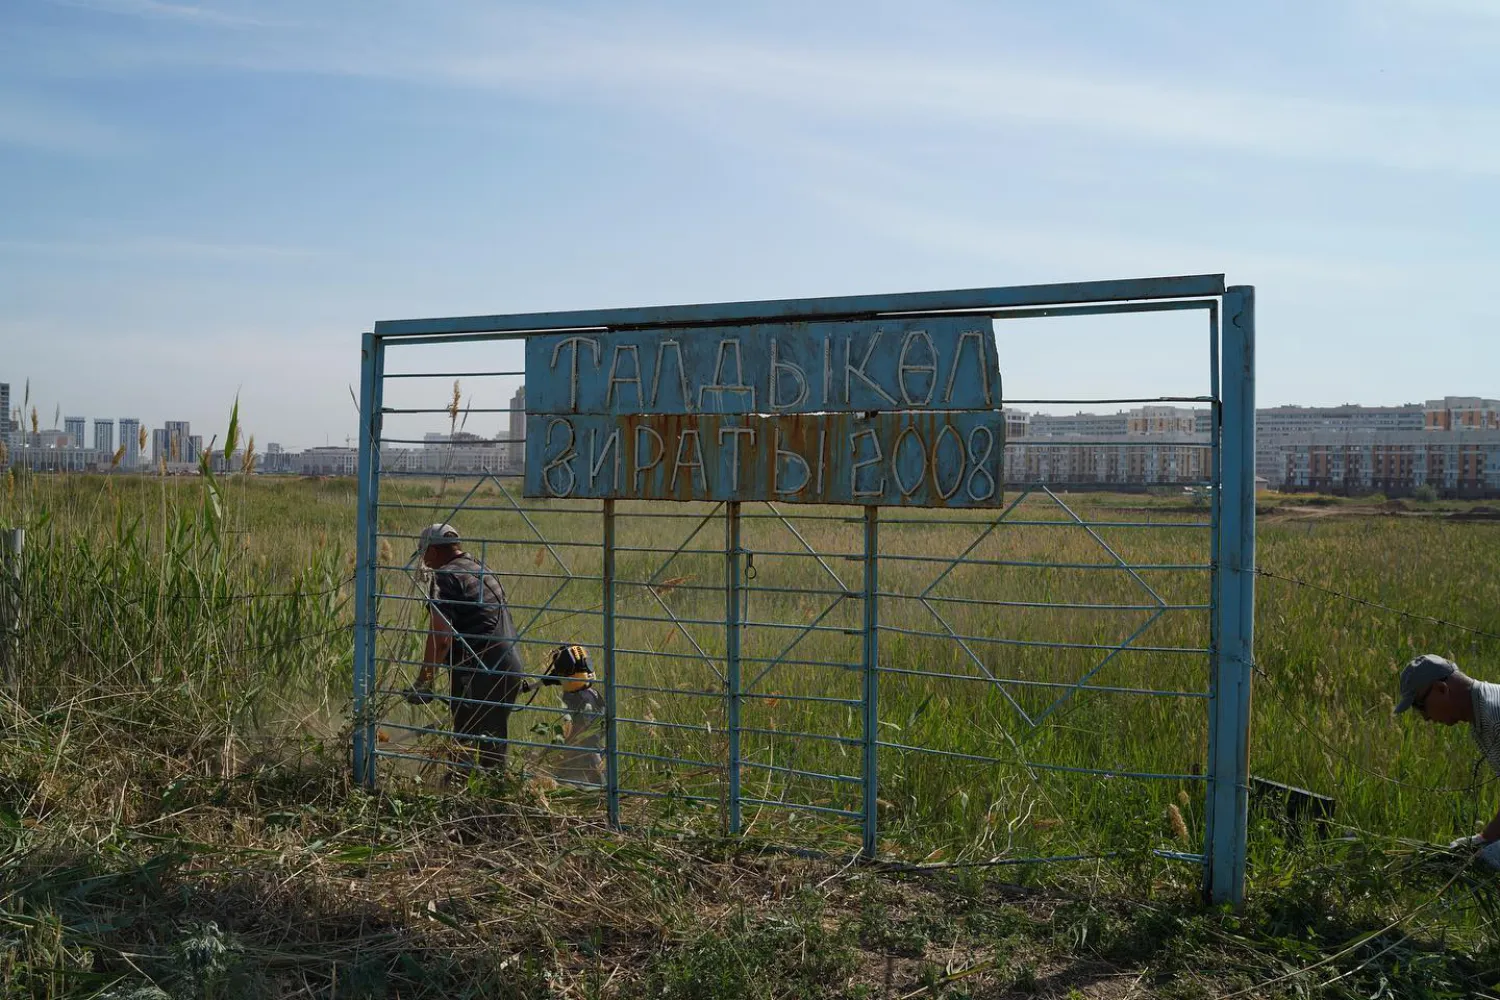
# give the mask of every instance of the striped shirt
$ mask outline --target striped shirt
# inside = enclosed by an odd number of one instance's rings
[[[1474,681],[1471,695],[1474,719],[1472,726],[1472,734],[1479,749],[1493,770],[1500,776],[1500,684],[1478,681]]]

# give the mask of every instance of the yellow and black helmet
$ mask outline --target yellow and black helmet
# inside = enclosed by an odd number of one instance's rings
[[[549,654],[549,665],[547,675],[544,679],[545,684],[554,684],[563,683],[567,690],[576,690],[587,686],[594,679],[586,650],[583,646],[574,644],[555,647]]]

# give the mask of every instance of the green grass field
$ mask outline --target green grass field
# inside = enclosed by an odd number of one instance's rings
[[[1470,832],[1500,803],[1491,786],[1468,796],[1474,751],[1467,735],[1390,716],[1396,669],[1415,652],[1442,652],[1482,679],[1500,678],[1497,641],[1273,579],[1259,579],[1251,772],[1337,798],[1337,839],[1289,843],[1272,815],[1253,818],[1250,908],[1238,917],[1197,906],[1197,870],[1151,852],[1201,850],[1207,700],[1067,688],[1149,617],[1149,590],[1125,571],[1013,565],[1106,563],[1102,542],[1132,565],[1198,565],[1208,562],[1207,512],[1178,498],[1075,494],[1060,498],[1085,521],[1129,523],[1087,534],[1047,495],[1027,497],[1007,525],[982,537],[983,518],[887,511],[881,532],[881,593],[881,848],[888,860],[968,863],[1040,855],[1110,855],[1084,864],[957,869],[941,880],[760,853],[766,843],[820,848],[837,858],[858,842],[858,824],[815,809],[857,809],[860,773],[860,604],[862,524],[857,510],[744,509],[742,547],[753,555],[742,630],[747,683],[742,715],[746,841],[722,840],[725,739],[724,523],[706,506],[620,505],[616,649],[624,786],[669,797],[627,799],[628,836],[604,830],[599,796],[546,782],[547,752],[522,747],[514,776],[444,790],[446,768],[383,758],[381,796],[348,787],[354,483],[335,481],[8,477],[0,483],[0,525],[28,528],[19,631],[9,652],[0,799],[6,889],[0,900],[0,980],[13,995],[204,995],[820,996],[825,995],[1123,995],[1129,979],[1159,995],[1224,995],[1329,960],[1252,995],[1323,995],[1470,996],[1491,981],[1494,893],[1486,877],[1413,845]],[[1446,516],[1466,505],[1323,504],[1268,497],[1258,531],[1263,569],[1418,614],[1500,633],[1500,521]],[[482,484],[455,521],[504,580],[534,666],[549,643],[600,640],[600,519],[577,504],[517,513],[497,483]],[[1125,651],[1097,670],[1094,685],[1200,694],[1208,690],[1207,573],[1166,568],[1137,574],[1169,606],[1135,642],[1176,652]],[[412,534],[456,505],[473,482],[388,482],[381,514],[381,689],[400,689],[415,671],[422,605],[403,565]],[[440,708],[411,708],[382,696],[381,750],[421,758],[445,754]],[[548,744],[559,716],[538,710],[517,715],[513,736]],[[1161,772],[1182,778],[1136,781],[1051,768]],[[993,639],[1097,645],[1091,650],[995,643]],[[1023,607],[1035,603],[1112,605],[1108,610]],[[1070,696],[1038,726],[1027,723],[1061,694]],[[1026,685],[983,682],[975,665]],[[971,561],[929,585],[966,548]]]

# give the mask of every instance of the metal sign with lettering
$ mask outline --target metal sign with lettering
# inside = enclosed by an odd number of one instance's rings
[[[986,317],[947,317],[930,319],[772,324],[733,327],[545,335],[528,338],[526,349],[527,412],[540,414],[581,413],[765,413],[835,411],[995,409],[1000,406],[1000,383],[991,321]]]
[[[526,362],[527,418],[525,494],[538,497],[758,501],[964,507],[997,507],[1003,500],[1004,421],[993,331],[987,316],[766,325],[544,335],[528,339]]]

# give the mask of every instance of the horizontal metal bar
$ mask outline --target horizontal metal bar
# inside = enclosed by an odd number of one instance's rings
[[[616,716],[616,723],[628,723],[651,727],[661,727],[675,730],[690,731],[712,734],[716,732],[723,732],[723,727],[717,730],[707,725],[696,725],[658,720],[645,720],[622,716]]]
[[[986,684],[1011,685],[1026,687],[1077,689],[1090,692],[1133,694],[1155,696],[1206,699],[1212,696],[1207,692],[1173,691],[1126,687],[1029,680],[1012,678],[992,678],[979,675],[972,675],[889,667],[878,667],[879,672],[888,674],[982,682]]]
[[[805,558],[835,558],[852,560],[856,559],[863,560],[864,556],[860,553],[789,551],[757,549],[745,549],[758,557],[770,557],[775,556]],[[635,552],[659,554],[700,555],[711,555],[723,556],[723,549],[685,549],[678,550],[656,547],[617,546],[616,552]]]
[[[1104,314],[1110,313],[1158,312],[1203,309],[1211,309],[1216,303],[1210,300],[1187,300],[1113,304],[1105,306],[1078,306],[1046,307],[1002,310],[989,313],[993,318],[1002,319],[1060,317]]]
[[[863,784],[863,779],[856,776],[826,774],[787,767],[779,765],[766,764],[747,759],[742,757],[741,766],[761,770],[841,783],[856,784]]]
[[[889,294],[730,302],[705,304],[384,321],[374,324],[375,339],[394,344],[420,336],[602,328],[671,326],[879,315],[883,313],[913,313],[1098,303],[1219,296],[1225,291],[1223,274],[1215,274]]]
[[[617,646],[615,650],[617,657],[622,654],[642,655],[657,658],[688,660],[697,663],[704,663],[706,658],[696,653],[679,653],[663,651],[637,649]],[[720,663],[724,658],[720,655],[709,658]],[[663,618],[660,623],[672,624],[670,619]]]
[[[851,597],[857,599],[861,592],[855,591],[816,588],[770,587],[757,586],[753,580],[742,585],[745,591],[759,594],[780,593],[808,596],[839,597]],[[685,583],[666,586],[662,581],[636,580],[615,580],[617,585],[625,585],[670,591],[678,590],[723,593],[726,588],[723,584],[695,584]]]
[[[809,733],[789,730],[748,727],[742,726],[740,732],[747,733],[796,739],[806,739],[844,744],[853,746],[862,744],[861,739],[827,734]]]
[[[464,371],[462,372],[434,372],[388,373],[383,375],[383,379],[441,378],[516,377],[525,377],[525,371],[472,372]],[[450,412],[445,409],[439,412]]]
[[[1195,528],[1211,528],[1213,523],[1200,521],[1186,522],[1127,522],[1105,521],[1041,520],[1019,520],[1007,518],[1002,522],[1004,526],[1041,526],[1054,527],[1134,528],[1160,530]],[[934,517],[930,518],[910,517],[882,519],[882,525],[909,525],[930,526],[938,524],[980,527],[988,527],[989,521],[983,518]]]
[[[884,599],[899,599],[940,602],[991,607],[1109,611],[1146,611],[1155,612],[1178,611],[1209,611],[1213,607],[1207,604],[1159,605],[1154,604],[1136,605],[1086,604],[1043,602],[996,601],[979,598],[942,597],[935,595],[924,595],[893,592],[881,592],[878,596]]]
[[[424,414],[433,415],[437,414],[450,415],[452,411],[449,407],[423,408],[409,408],[383,407],[380,412],[387,415],[417,415]],[[524,412],[507,407],[503,408],[481,408],[465,406],[461,410],[462,414],[467,417],[472,414],[491,414]]]
[[[1033,648],[1084,649],[1105,651],[1120,650],[1126,652],[1141,652],[1207,655],[1210,649],[1191,647],[1176,647],[1106,644],[1066,643],[1037,640],[1024,640],[978,636],[904,628],[896,626],[880,625],[880,631],[926,638],[980,642],[989,644]]]
[[[546,714],[570,714],[568,709],[526,702],[505,702],[444,694],[434,691],[432,695],[434,701],[449,704],[467,704],[509,708],[514,712],[523,710],[540,712]],[[389,696],[402,696],[406,693],[400,689],[379,688],[374,693]],[[406,664],[411,661],[396,661],[385,658],[377,658],[377,662]]]
[[[881,741],[877,745],[882,748],[921,753],[985,763],[1000,764],[1054,772],[1148,780],[1205,781],[1204,775],[1119,771],[1075,767],[1022,760],[999,758],[926,748]]]
[[[1088,405],[1142,403],[1217,403],[1216,397],[1199,395],[1183,396],[1161,395],[1148,397],[1077,398],[1067,399],[1006,399],[1005,406],[1012,407],[1019,405]],[[1017,439],[1011,443],[1020,443],[1021,439]]]
[[[806,588],[802,586],[756,586],[753,579],[744,584],[744,591],[759,594],[800,594],[806,597],[859,597],[859,591],[832,591],[828,589]],[[647,589],[666,591],[686,591],[709,592],[713,594],[724,594],[724,583],[675,583],[671,586],[666,586],[660,579],[653,583],[649,580],[614,580],[617,586],[642,586]]]
[[[515,505],[487,505],[465,504],[456,511],[461,513],[476,512],[495,512],[536,513],[549,515],[585,515],[598,517],[602,514],[597,501],[576,501],[582,503],[588,503],[592,506],[579,508],[521,506]],[[404,501],[381,501],[376,506],[387,509],[418,510],[452,510],[451,504],[435,502],[418,504]],[[401,535],[391,537],[413,537]]]
[[[860,699],[837,698],[825,696],[793,695],[771,692],[767,693],[747,693],[742,696],[748,701],[778,701],[837,704],[848,707],[861,704]],[[615,689],[619,690],[713,698],[726,698],[728,693],[724,691],[666,688],[644,685],[633,685],[617,681]],[[781,661],[788,664],[794,661]],[[623,651],[616,649],[617,654]]]
[[[965,559],[960,564],[967,566],[999,566],[1059,569],[1136,571],[1211,571],[1212,564],[1124,564],[1116,562],[1106,563],[1053,563],[1032,561]],[[952,564],[953,558],[946,556],[922,556],[882,553],[879,558],[886,560]]]
[[[741,520],[766,520],[833,521],[854,524],[862,523],[862,519],[845,515],[793,512],[782,515],[746,513],[741,515]],[[649,511],[635,512],[617,511],[616,518],[651,519],[690,519],[701,520],[703,516],[701,512],[676,513],[668,511],[664,512]],[[636,500],[619,500],[620,504],[634,503],[647,504],[656,504],[660,501]],[[770,502],[768,501],[744,501],[748,503]],[[708,504],[708,500],[697,503]],[[695,503],[687,500],[684,504]]]
[[[780,809],[797,812],[812,812],[835,815],[846,818],[862,819],[861,813],[829,807],[773,800],[767,800],[742,796],[741,803]]]
[[[704,803],[714,805],[722,804],[721,798],[674,792],[660,792],[620,787],[619,795],[658,800],[669,799]]]
[[[376,625],[376,631],[394,634],[405,634],[428,635],[431,631],[426,628],[415,628],[393,625]],[[540,645],[554,647],[559,644],[556,639],[532,638],[525,636],[520,636],[505,641],[525,645]],[[494,637],[462,633],[453,633],[465,639],[488,639]],[[598,644],[584,641],[578,641],[569,643],[583,646],[588,649],[599,650]]]
[[[484,480],[496,478],[500,474],[493,470],[482,470],[472,471],[465,469],[441,471],[403,470],[382,468],[379,472],[380,479],[419,479],[459,481],[473,480]],[[501,477],[510,478],[519,482],[519,476]]]
[[[567,580],[577,582],[602,582],[602,576],[573,573],[539,573],[528,571],[506,570],[504,571],[489,571],[486,575],[498,578],[536,579],[549,580]],[[375,568],[383,571],[405,573],[409,571],[409,567],[394,565],[380,565]]]
[[[741,627],[748,628],[756,627],[767,628],[805,630],[809,632],[828,632],[846,634],[856,633],[860,630],[856,627],[815,626],[790,623],[751,621],[743,621]],[[615,616],[616,621],[627,621],[657,623],[673,623],[723,628],[724,620],[713,620],[695,619],[678,616],[673,618],[628,615],[617,612]]]
[[[524,438],[497,437],[478,440],[426,439],[414,439],[387,437],[381,437],[378,442],[379,446],[410,444],[422,446],[427,449],[438,450],[444,447],[462,447],[466,449],[481,449],[492,445],[524,443]],[[443,470],[435,470],[428,474],[441,475]],[[498,469],[492,471],[498,473]]]
[[[510,544],[530,546],[547,545],[558,547],[589,548],[596,549],[601,548],[601,541],[577,542],[535,538],[506,538],[467,536],[458,540],[461,545],[472,546],[481,544],[494,545],[506,545]],[[378,537],[392,539],[415,539],[419,537],[402,533],[381,533]]]
[[[511,609],[553,612],[571,617],[578,616],[591,616],[602,617],[604,613],[600,607],[586,608],[573,608],[556,605],[538,605],[512,601],[508,601],[506,606]],[[379,592],[373,595],[377,598],[397,602],[427,604],[433,603],[429,598]]]
[[[616,752],[619,757],[625,757],[633,759],[648,760],[672,764],[686,765],[709,770],[722,771],[728,766],[723,763],[715,763],[686,758],[678,758],[619,749]]]

